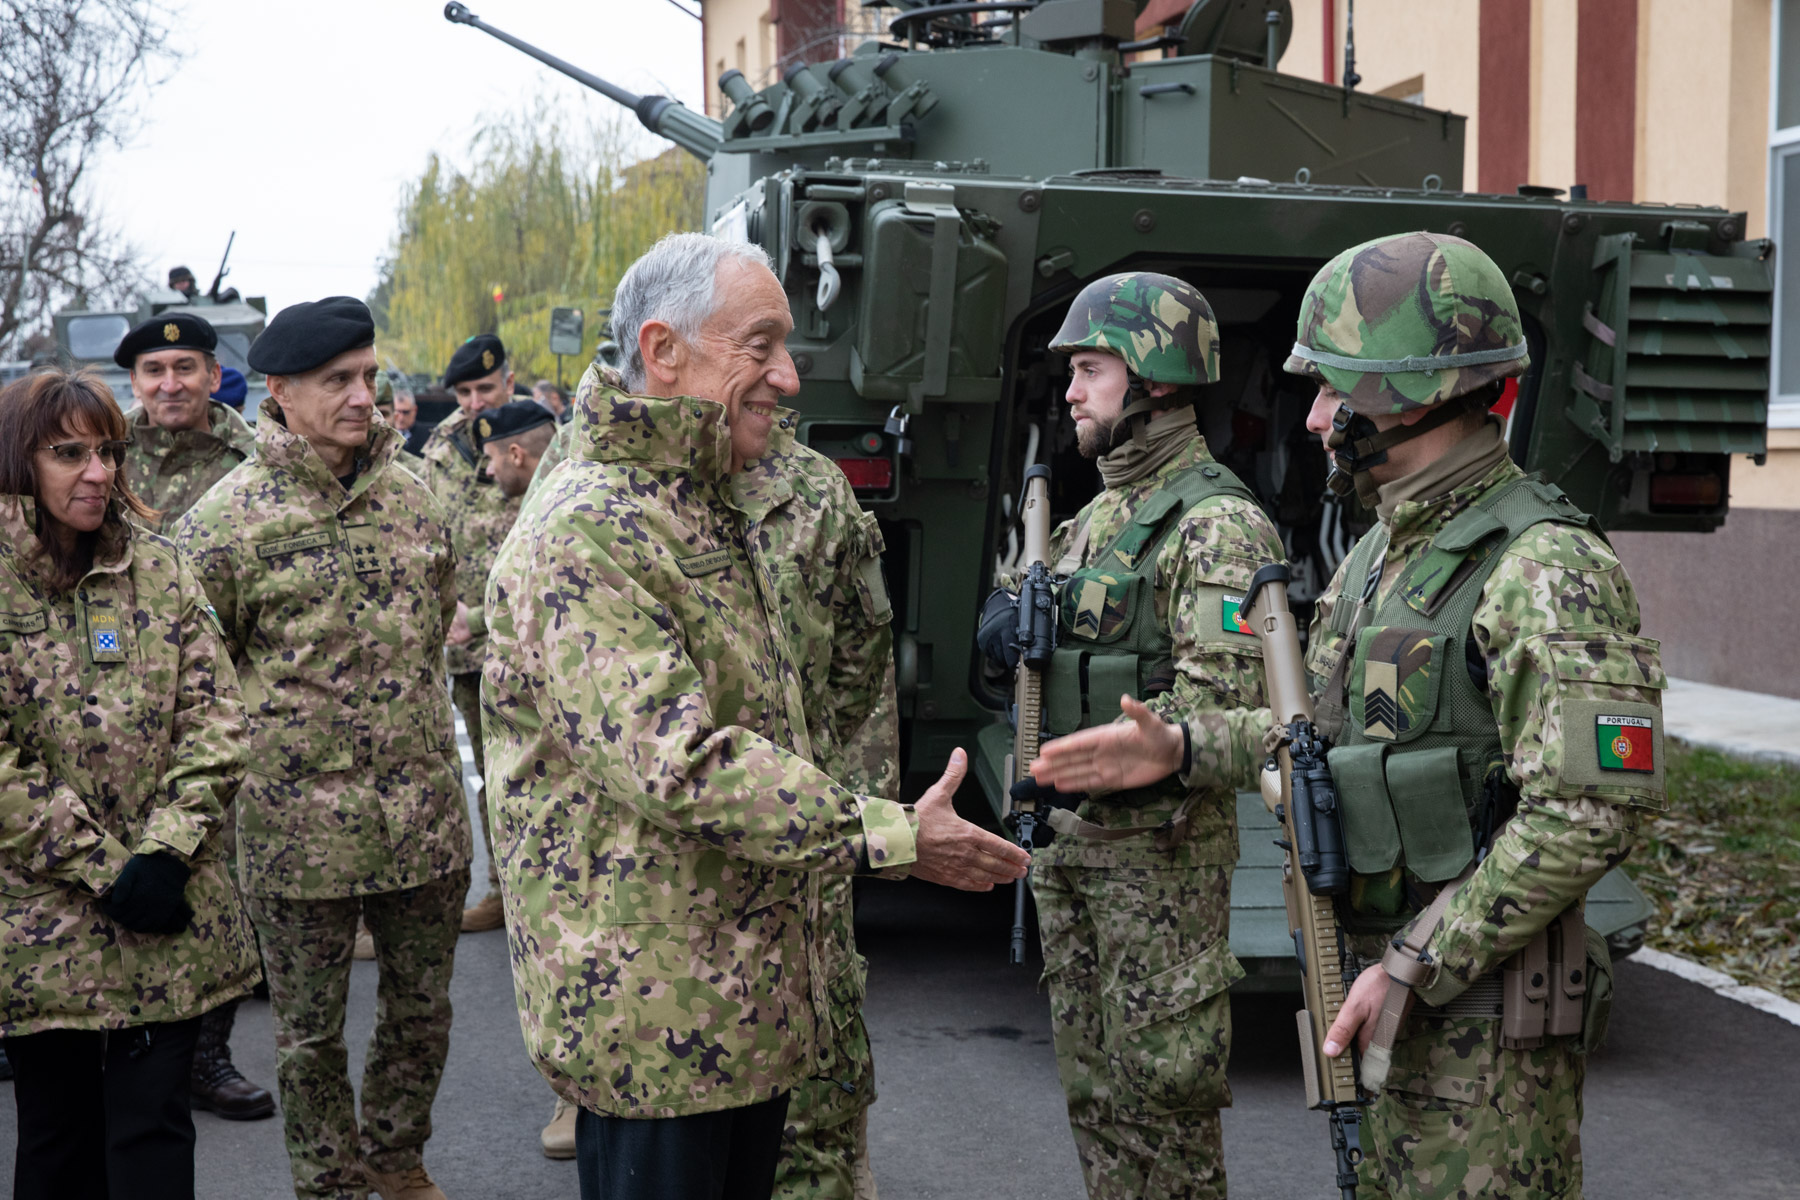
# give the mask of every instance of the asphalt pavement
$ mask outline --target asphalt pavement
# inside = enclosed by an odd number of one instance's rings
[[[1007,892],[971,897],[916,882],[864,884],[857,918],[861,946],[871,963],[867,1017],[875,1049],[879,1095],[871,1116],[871,1158],[883,1200],[1081,1200],[1084,1191],[1063,1112],[1036,954],[1021,968],[1004,962],[1012,906]],[[1626,961],[1618,965],[1618,998],[1608,1043],[1590,1062],[1584,1142],[1589,1200],[1702,1195],[1730,1200],[1770,1200],[1800,1196],[1800,1122],[1791,1098],[1800,1051],[1800,1028],[1660,971]],[[536,1139],[554,1104],[551,1093],[524,1056],[501,931],[462,938],[452,988],[456,1024],[425,1163],[452,1200],[575,1198],[574,1165],[544,1160]],[[1264,994],[1237,997],[1231,1079],[1236,1102],[1223,1119],[1231,1188],[1241,1198],[1327,1197],[1332,1167],[1323,1116],[1304,1110],[1292,1014],[1297,997]],[[273,1200],[290,1194],[280,1119],[239,1124],[196,1113],[199,1197]],[[249,1078],[273,1088],[274,1052],[268,1006],[252,999],[243,1005],[233,1041],[236,1061]],[[353,970],[348,1038],[354,1080],[359,1078],[374,1008],[375,965],[357,962]],[[0,1165],[12,1160],[17,1125],[10,1084],[0,1084]]]

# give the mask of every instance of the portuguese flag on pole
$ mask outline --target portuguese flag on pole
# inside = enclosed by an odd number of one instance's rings
[[[1596,715],[1596,738],[1600,768],[1604,770],[1652,773],[1654,769],[1653,754],[1653,723],[1650,718],[1623,716]]]

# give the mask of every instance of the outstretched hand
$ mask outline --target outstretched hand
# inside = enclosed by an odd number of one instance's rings
[[[1121,708],[1128,721],[1081,730],[1044,743],[1029,771],[1034,778],[1063,792],[1113,792],[1152,785],[1180,769],[1186,742],[1180,726],[1169,724],[1136,699],[1122,695]]]
[[[952,799],[967,771],[967,758],[961,749],[953,751],[942,777],[923,795],[914,808],[917,816],[916,859],[911,874],[918,878],[967,891],[990,891],[997,885],[1013,882],[1025,874],[1031,860],[1026,850],[961,818],[954,810]]]

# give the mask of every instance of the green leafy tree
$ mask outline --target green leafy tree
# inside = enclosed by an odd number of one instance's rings
[[[583,308],[588,346],[598,341],[598,310],[608,307],[615,282],[631,262],[665,233],[702,227],[705,166],[676,147],[645,160],[633,157],[636,141],[622,114],[589,119],[577,126],[541,101],[532,110],[488,124],[472,141],[469,169],[460,172],[435,154],[403,196],[395,238],[370,301],[380,332],[379,351],[406,370],[437,374],[461,341],[480,332],[499,334],[521,380],[555,376],[556,362],[548,347],[550,309],[560,306]]]

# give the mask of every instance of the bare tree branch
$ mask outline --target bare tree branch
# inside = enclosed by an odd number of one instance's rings
[[[136,102],[155,71],[176,58],[167,41],[167,17],[157,0],[0,0],[0,358],[11,357],[57,307],[77,299],[124,299],[142,274],[133,254],[98,213],[86,183],[97,156],[123,145],[139,126]]]

